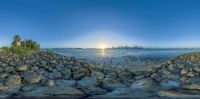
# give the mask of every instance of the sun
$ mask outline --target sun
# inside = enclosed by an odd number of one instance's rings
[[[106,44],[100,44],[99,47],[101,49],[106,49],[107,48]]]

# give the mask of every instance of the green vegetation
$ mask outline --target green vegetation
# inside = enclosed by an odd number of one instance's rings
[[[4,54],[8,54],[10,53],[14,54],[23,55],[31,54],[31,53],[40,51],[40,46],[36,41],[30,40],[32,39],[22,41],[19,35],[15,35],[13,38],[13,41],[10,47],[2,47],[1,49]]]

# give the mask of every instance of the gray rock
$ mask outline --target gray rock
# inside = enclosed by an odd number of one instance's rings
[[[96,78],[96,80],[101,81],[105,78],[105,74],[97,71],[93,71],[91,75],[91,76]]]
[[[77,82],[78,86],[80,86],[82,88],[86,88],[98,85],[98,83],[96,79],[97,78],[91,77],[85,77],[83,78]]]
[[[38,66],[34,66],[30,69],[34,70],[32,71],[36,71],[40,68]]]
[[[115,96],[122,95],[131,94],[133,93],[129,90],[130,89],[126,87],[122,87],[120,88],[116,88],[112,91],[111,92],[106,94],[106,95],[111,96]]]
[[[31,85],[27,86],[23,86],[21,90],[24,92],[32,90],[35,86],[36,87],[37,86]]]
[[[86,76],[86,70],[84,69],[80,69],[73,72],[73,79],[78,80],[79,80],[84,77]]]
[[[53,80],[48,80],[47,84],[49,87],[53,87],[55,84]]]
[[[173,89],[177,88],[181,86],[181,82],[180,81],[170,80],[165,80],[160,82],[160,87],[163,89]]]
[[[100,95],[108,93],[106,92],[108,91],[99,87],[90,87],[88,88],[83,88],[82,90],[85,94],[92,95]]]
[[[72,74],[70,69],[64,68],[65,69],[61,70],[61,72],[63,75],[65,79],[69,79],[71,77],[71,73]]]
[[[15,69],[13,67],[9,66],[5,68],[4,71],[10,73],[14,73],[15,71]]]
[[[155,88],[155,82],[150,78],[146,78],[144,79],[138,80],[132,83],[130,87],[131,90],[151,90],[154,86]]]
[[[57,71],[53,71],[53,72],[49,74],[49,78],[52,79],[57,79],[62,77],[62,74],[61,73]]]
[[[194,83],[196,84],[193,84],[182,86],[182,88],[192,90],[200,90],[200,84],[198,83]]]
[[[76,81],[74,80],[57,80],[56,83],[56,85],[61,86],[67,86],[71,87],[76,85]]]
[[[27,71],[28,68],[27,67],[29,66],[25,65],[20,65],[22,66],[18,66],[16,70],[20,72],[23,71]]]
[[[28,72],[26,73],[24,78],[25,82],[27,82],[31,84],[37,83],[41,80],[41,76],[34,72]]]
[[[16,86],[21,84],[21,77],[17,75],[9,75],[7,79],[6,77],[5,84],[5,85],[10,86]]]
[[[38,87],[33,89],[33,90],[26,92],[25,92],[21,95],[28,97],[42,97],[57,96],[66,96],[64,97],[69,96],[83,96],[84,94],[79,90],[71,87],[63,86],[46,87],[45,87],[40,86]]]
[[[189,94],[179,93],[170,91],[166,91],[162,90],[158,92],[158,94],[160,97],[164,97],[176,99],[199,99],[200,97],[200,95]]]

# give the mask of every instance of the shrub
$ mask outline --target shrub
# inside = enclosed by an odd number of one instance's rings
[[[3,47],[1,48],[3,53],[6,54],[10,53],[15,54],[24,55],[31,54],[31,53],[40,51],[40,46],[37,42],[30,39],[28,40],[21,41],[21,39],[19,35],[15,35],[13,38],[13,41],[11,47]]]
[[[22,46],[29,49],[29,50],[38,51],[40,50],[40,46],[36,41],[30,40],[26,40],[21,42],[21,46]]]
[[[10,52],[10,48],[8,47],[2,47],[1,49],[3,53],[4,54],[8,54]]]

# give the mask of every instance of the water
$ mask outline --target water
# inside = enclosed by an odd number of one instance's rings
[[[62,55],[75,57],[84,59],[93,64],[104,66],[113,66],[128,67],[147,66],[154,65],[161,62],[166,60],[172,57],[174,57],[185,53],[189,53],[193,52],[200,51],[200,49],[103,49],[74,49],[67,48],[63,49],[49,49],[57,53]]]

